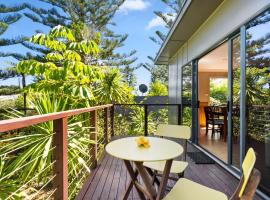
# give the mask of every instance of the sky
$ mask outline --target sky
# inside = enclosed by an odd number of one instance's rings
[[[123,53],[127,53],[133,50],[137,50],[136,56],[138,59],[134,65],[135,66],[140,63],[149,62],[147,56],[155,57],[155,56],[159,49],[159,45],[156,44],[149,39],[149,36],[153,36],[156,30],[160,30],[166,33],[167,30],[165,29],[161,19],[158,19],[152,12],[158,10],[164,12],[168,9],[165,4],[160,1],[162,0],[126,0],[126,1],[117,12],[113,20],[116,24],[116,26],[110,27],[118,34],[127,34],[129,35],[123,47],[117,49],[117,52]],[[7,31],[0,38],[12,38],[21,35],[30,36],[34,34],[36,30],[41,30],[45,32],[49,32],[49,28],[34,22],[32,22],[29,18],[24,17],[15,23],[11,25]],[[0,4],[13,5],[25,2],[31,3],[37,7],[50,8],[50,5],[41,2],[37,0],[0,0]],[[150,81],[150,74],[145,68],[139,68],[135,73],[137,80],[137,86],[140,84],[145,84],[149,85]],[[6,47],[0,47],[0,52],[26,52],[26,48],[20,45],[14,45]],[[18,78],[0,81],[0,85],[9,85],[13,84],[18,85]],[[0,68],[7,67],[9,62],[15,62],[10,58],[0,58]],[[31,77],[28,77],[27,82],[31,82]],[[0,17],[4,17],[3,13]]]

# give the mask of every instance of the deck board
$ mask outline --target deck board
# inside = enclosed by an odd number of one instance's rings
[[[112,157],[105,153],[98,166],[92,173],[84,185],[82,189],[76,199],[79,200],[117,200],[122,198],[124,194],[130,179],[126,169],[123,161],[119,159]],[[189,165],[185,172],[185,177],[194,181],[202,184],[225,193],[227,196],[231,196],[238,183],[238,180],[223,169],[219,165],[215,164],[206,164],[200,165],[193,163],[187,156],[187,160],[189,163]],[[139,197],[136,190],[135,191],[134,186],[128,198],[130,200],[139,200]],[[174,181],[170,181],[167,186],[173,186],[175,182]],[[255,200],[260,200],[262,199],[256,196]],[[138,181],[141,181],[140,176]],[[190,146],[189,149],[190,152]]]

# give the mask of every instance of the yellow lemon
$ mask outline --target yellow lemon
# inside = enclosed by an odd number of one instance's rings
[[[150,147],[149,140],[150,139],[143,137],[145,136],[141,136],[137,138],[136,139],[137,145],[140,147],[145,147],[146,148]]]

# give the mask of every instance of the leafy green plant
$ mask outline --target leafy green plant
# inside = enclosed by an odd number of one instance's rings
[[[90,40],[86,40],[76,41],[75,35],[78,28],[70,29],[60,25],[55,27],[47,34],[42,34],[40,33],[32,37],[30,41],[34,44],[41,45],[50,50],[50,53],[46,54],[43,62],[35,60],[25,60],[18,63],[17,70],[19,73],[32,75],[38,77],[38,81],[27,88],[34,92],[43,91],[53,93],[57,93],[59,96],[72,98],[79,106],[82,102],[85,106],[85,100],[93,99],[93,83],[100,79],[102,76],[101,70],[96,66],[87,65],[84,61],[89,57],[97,57],[99,52],[98,44],[100,41],[100,37],[98,33]]]
[[[166,96],[168,95],[168,91],[167,86],[162,83],[162,82],[158,80],[150,84],[150,88],[149,91],[148,96]]]
[[[37,177],[33,180],[37,183],[44,184],[52,177],[52,170],[54,162],[52,157],[52,153],[54,148],[52,141],[54,133],[53,128],[53,124],[52,121],[36,125],[26,130],[13,133],[11,137],[0,139],[0,156],[7,155],[6,164],[2,171],[3,176],[0,182],[4,180],[11,180],[15,177],[21,183],[19,184],[26,183],[34,177]],[[69,175],[74,178],[80,170],[84,169],[88,172],[90,172],[86,160],[89,156],[88,148],[91,141],[89,138],[89,129],[83,124],[83,120],[74,117],[69,119],[68,128],[68,154],[70,162],[69,163]],[[47,93],[42,93],[29,97],[29,105],[33,107],[38,114],[44,114],[62,111],[72,108],[69,103],[69,99],[64,99],[55,95],[52,96]],[[18,111],[13,110],[13,112],[9,112],[9,118],[15,118],[21,117],[24,115]]]
[[[127,102],[125,103],[132,101],[133,97],[133,96],[131,92],[131,88],[124,82],[121,74],[119,70],[115,68],[113,69],[107,69],[104,74],[104,78],[100,81],[97,82],[97,87],[94,94],[95,94],[96,100],[99,104],[112,103],[118,103]]]
[[[37,82],[28,87],[28,92],[38,92],[43,91],[51,93],[56,93],[60,96],[65,97],[72,98],[73,102],[76,103],[77,107],[83,107],[95,104],[118,102],[120,103],[132,98],[131,88],[125,83],[119,69],[113,68],[108,68],[104,66],[100,67],[95,65],[91,65],[85,64],[89,58],[93,59],[94,58],[98,59],[100,50],[99,49],[100,38],[99,34],[95,34],[92,38],[93,39],[77,41],[75,36],[80,26],[78,25],[72,26],[76,28],[67,28],[63,26],[54,27],[48,34],[38,34],[32,37],[30,41],[34,43],[45,47],[51,51],[45,57],[45,61],[41,62],[36,60],[27,60],[19,62],[17,66],[17,70],[19,73],[32,75],[39,77]]]
[[[7,95],[18,94],[20,92],[20,88],[17,86],[0,86],[0,95]]]
[[[143,107],[139,106],[133,106],[131,107],[125,108],[117,111],[119,112],[119,113],[115,115],[115,133],[121,135],[144,135],[145,123],[144,119],[145,115]],[[148,133],[153,135],[156,131],[157,125],[163,123],[168,123],[168,111],[165,107],[164,109],[154,110],[148,112]]]
[[[227,81],[223,80],[225,81],[220,81],[218,84],[213,81],[210,81],[210,100],[212,105],[219,104],[225,104],[227,101]]]

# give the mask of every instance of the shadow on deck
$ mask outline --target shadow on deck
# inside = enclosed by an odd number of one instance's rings
[[[105,153],[101,159],[96,169],[93,171],[81,190],[76,199],[79,200],[118,200],[122,199],[130,179],[126,169],[123,161],[119,159],[113,157]],[[214,164],[195,164],[187,155],[187,158],[189,165],[185,172],[185,177],[194,181],[202,184],[225,193],[229,197],[231,196],[238,184],[238,180],[219,166],[220,165]],[[129,197],[130,200],[139,200],[139,197],[134,187]],[[167,186],[171,187],[176,183],[173,181],[169,181]],[[188,144],[188,151],[194,151],[194,147]],[[260,198],[256,196],[255,200],[260,200]]]

